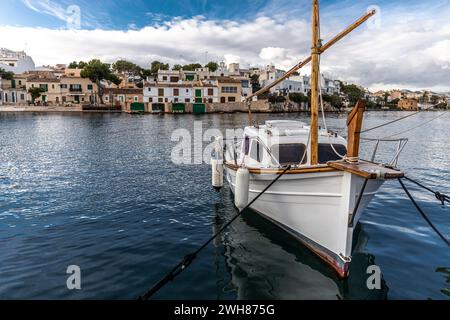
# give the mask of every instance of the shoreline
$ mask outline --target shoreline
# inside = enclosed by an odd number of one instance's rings
[[[132,113],[122,110],[103,110],[99,109],[95,110],[83,110],[83,106],[69,107],[54,107],[22,106],[0,106],[0,113],[108,113],[145,114],[151,114],[155,115],[170,114],[178,115],[189,114],[196,114],[192,112],[177,113],[175,112],[150,112]],[[267,110],[252,110],[252,113],[269,114],[298,113],[308,113],[311,111],[305,110],[294,110],[290,111],[284,110],[275,110],[271,111]],[[217,111],[207,112],[203,114],[223,114],[246,113],[246,111],[238,110],[233,110],[229,111]],[[369,109],[365,111],[382,112],[414,112],[417,110],[395,110]],[[424,110],[421,112],[438,112],[449,111],[449,109],[434,109],[430,110]],[[325,111],[325,113],[346,114],[347,110],[341,111]]]

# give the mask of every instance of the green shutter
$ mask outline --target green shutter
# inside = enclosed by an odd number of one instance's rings
[[[185,104],[183,103],[174,103],[172,106],[172,112],[175,113],[184,113],[185,111]]]
[[[194,103],[196,104],[193,104],[193,113],[196,114],[205,114],[206,112],[206,108],[205,104],[198,103]]]
[[[134,112],[144,112],[145,110],[145,108],[144,103],[140,103],[134,102],[136,103],[131,103],[131,111]]]
[[[158,103],[153,103],[152,106],[152,112],[157,113],[163,113],[164,111],[164,104]]]

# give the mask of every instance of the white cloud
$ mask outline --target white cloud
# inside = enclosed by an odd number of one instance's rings
[[[308,20],[277,20],[263,16],[246,22],[208,20],[203,17],[187,19],[178,18],[160,25],[146,27],[140,30],[119,31],[95,30],[56,30],[41,28],[29,28],[6,26],[0,26],[0,47],[7,47],[13,49],[22,49],[24,43],[28,44],[27,51],[35,60],[37,64],[67,63],[74,60],[86,60],[98,58],[111,62],[119,58],[128,59],[147,67],[154,58],[172,63],[203,62],[206,51],[210,59],[224,59],[228,62],[239,62],[244,65],[264,65],[270,61],[280,68],[288,68],[309,55],[310,47],[310,28]],[[368,87],[399,87],[441,89],[450,90],[450,78],[448,73],[450,45],[450,22],[442,18],[433,17],[428,19],[410,17],[389,21],[383,19],[381,29],[362,27],[327,52],[322,57],[322,71],[347,81],[354,81]],[[325,41],[342,29],[324,22],[323,35]],[[307,67],[303,72],[309,72]]]
[[[260,58],[262,59],[270,62],[274,60],[278,60],[283,59],[283,61],[286,57],[286,50],[285,48],[275,47],[267,47],[262,49],[259,55]]]
[[[65,9],[59,5],[49,0],[22,0],[23,3],[29,8],[36,12],[41,13],[47,14],[55,17],[66,22],[68,17],[66,13],[66,9]]]

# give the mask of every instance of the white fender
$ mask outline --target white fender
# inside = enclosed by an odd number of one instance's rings
[[[224,171],[223,160],[221,160],[211,159],[212,179],[212,185],[215,189],[219,190],[223,187],[224,183],[224,181],[223,177]]]
[[[239,168],[236,174],[235,200],[235,205],[238,209],[242,209],[248,205],[249,201],[249,182],[250,174],[248,169],[246,168]]]

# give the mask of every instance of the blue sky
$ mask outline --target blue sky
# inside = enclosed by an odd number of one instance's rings
[[[66,24],[55,12],[63,13],[71,4],[80,7],[82,28],[87,29],[101,28],[110,30],[115,29],[124,30],[132,28],[140,28],[173,19],[174,17],[189,18],[195,16],[202,16],[206,19],[219,20],[238,20],[253,19],[261,15],[273,17],[292,18],[292,17],[305,18],[310,15],[310,0],[146,0],[135,0],[131,1],[115,0],[92,1],[86,0],[1,0],[0,24],[7,25],[28,26],[54,28],[64,28]],[[404,0],[390,1],[382,0],[376,1],[362,0],[358,1],[348,0],[322,0],[320,4],[327,17],[336,18],[343,17],[345,22],[346,18],[353,14],[363,12],[369,5],[378,5],[388,11],[400,12],[399,8],[410,11],[420,11],[422,6],[430,6],[430,1]],[[436,6],[436,12],[439,13],[439,8],[449,2],[433,0],[431,6]]]
[[[280,68],[287,69],[309,54],[311,29],[310,24],[311,0],[126,0],[1,0],[0,7],[0,46],[16,50],[26,49],[38,65],[65,63],[75,60],[101,59],[107,62],[113,62],[120,58],[128,59],[145,67],[153,60],[158,59],[173,64],[177,63],[204,62],[205,58],[211,60],[240,63],[245,66],[264,66],[272,63]],[[332,77],[360,84],[373,89],[394,88],[450,90],[450,0],[357,0],[320,0],[322,36],[325,41],[358,18],[374,5],[380,9],[379,14],[367,24],[361,27],[322,56],[322,71]],[[80,26],[73,28],[73,14],[67,12],[69,7],[75,5],[80,11]],[[301,72],[308,73],[308,67]]]

